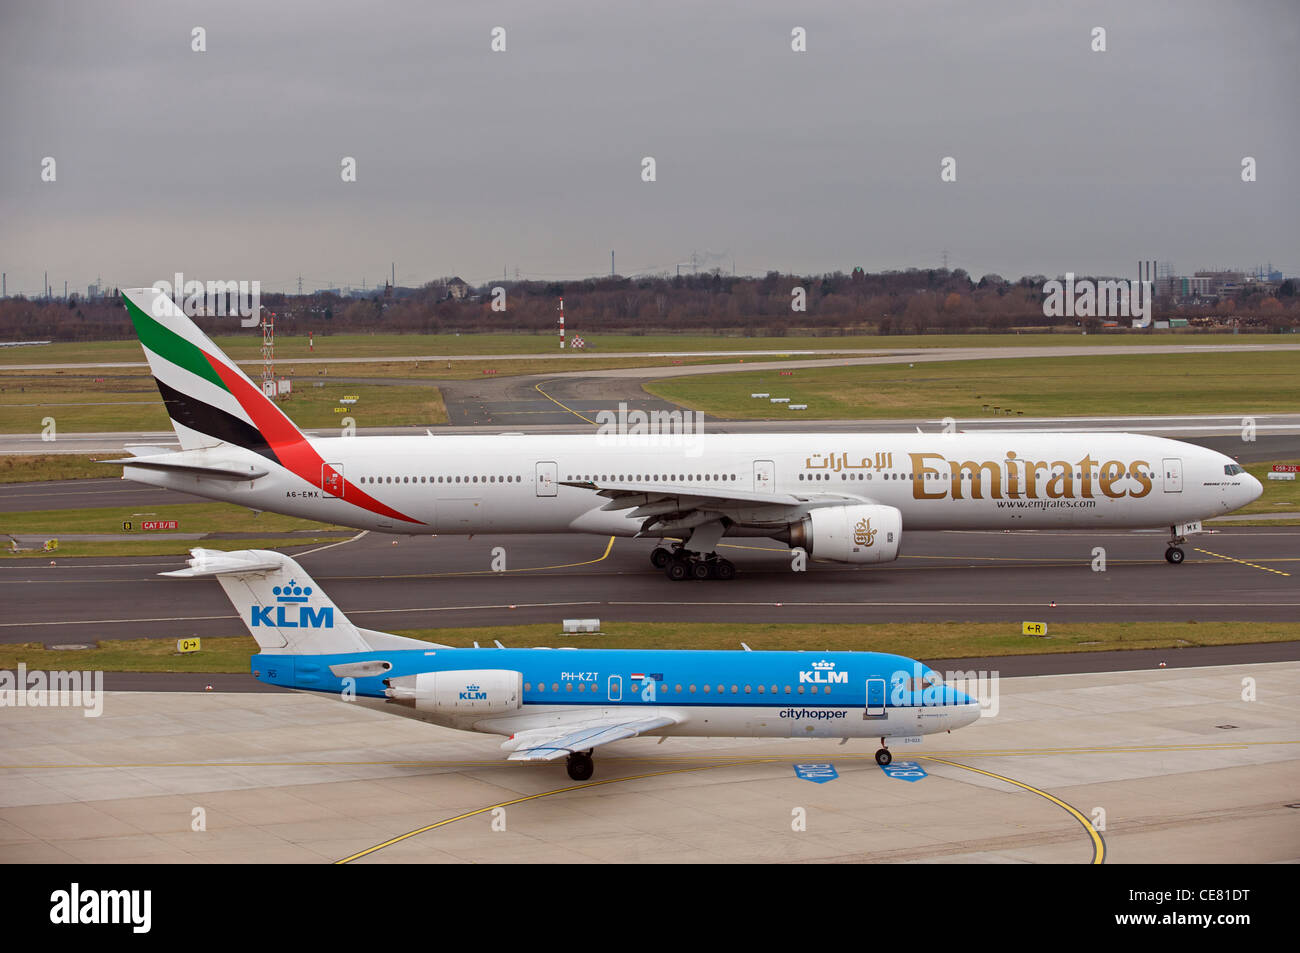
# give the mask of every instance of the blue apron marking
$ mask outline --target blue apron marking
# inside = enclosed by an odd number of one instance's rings
[[[800,779],[811,781],[815,783],[825,783],[837,778],[838,774],[832,763],[800,763],[793,766],[796,776]]]
[[[927,773],[917,762],[909,761],[895,761],[889,765],[881,766],[881,770],[889,777],[910,782],[915,782],[927,777]]]

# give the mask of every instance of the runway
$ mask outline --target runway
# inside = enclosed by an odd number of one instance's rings
[[[1165,535],[1159,532],[945,532],[904,534],[901,559],[882,566],[854,567],[811,561],[807,572],[792,572],[787,548],[766,540],[741,540],[719,547],[740,570],[734,581],[671,582],[648,564],[653,541],[580,536],[389,537],[373,534],[302,557],[304,567],[358,625],[390,631],[419,628],[551,623],[574,617],[624,621],[697,622],[771,622],[1008,621],[1146,621],[1227,620],[1294,621],[1300,614],[1300,527],[1228,527],[1190,539],[1181,567],[1164,561]],[[182,557],[34,558],[0,561],[0,594],[9,608],[0,624],[0,642],[66,643],[115,638],[245,635],[220,587],[207,580],[161,579],[156,574],[183,566]],[[492,572],[493,549],[504,549],[507,572]],[[1106,571],[1092,571],[1095,546],[1106,549]]]
[[[1292,702],[1300,691],[1300,662],[996,680],[995,708],[969,728],[895,748],[894,775],[873,764],[874,742],[837,745],[832,740],[641,738],[600,747],[592,781],[570,783],[559,764],[506,764],[496,737],[452,731],[304,694],[107,693],[101,717],[87,719],[79,708],[16,708],[8,713],[0,751],[0,862],[222,863],[821,862],[1175,863],[1294,862],[1300,858],[1300,833],[1292,809],[1300,744]],[[823,784],[802,780],[795,765],[816,764]]]

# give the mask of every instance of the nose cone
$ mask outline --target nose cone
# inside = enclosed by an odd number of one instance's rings
[[[981,718],[982,710],[980,702],[975,698],[959,691],[953,691],[953,703],[954,711],[953,728],[964,727],[973,723]]]
[[[1245,496],[1242,506],[1259,499],[1263,492],[1263,486],[1261,482],[1251,474],[1244,474],[1245,478],[1243,489]]]

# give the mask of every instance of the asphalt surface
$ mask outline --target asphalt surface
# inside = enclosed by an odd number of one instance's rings
[[[137,508],[166,504],[209,503],[213,501],[189,494],[148,486],[121,479],[120,468],[105,466],[105,474],[114,474],[101,479],[95,479],[6,484],[0,484],[0,514],[66,509],[124,507],[123,519],[132,519]],[[5,528],[0,515],[0,532]],[[74,532],[76,528],[69,526],[66,532]]]
[[[672,583],[648,564],[652,540],[616,540],[605,556],[608,538],[579,536],[389,537],[371,534],[303,556],[302,565],[358,625],[381,630],[542,623],[559,626],[563,618],[694,623],[957,621],[1055,621],[1295,621],[1300,615],[1300,527],[1231,527],[1189,539],[1186,562],[1176,567],[1164,561],[1165,535],[1158,532],[952,532],[904,534],[902,557],[892,565],[856,567],[810,561],[808,572],[792,572],[787,549],[767,540],[725,541],[719,549],[739,567],[736,580]],[[156,574],[183,566],[182,557],[56,558],[35,557],[0,561],[0,597],[7,608],[0,626],[0,642],[53,644],[117,638],[243,635],[246,631],[219,586],[209,579],[164,579]],[[507,573],[489,569],[496,546],[505,550]],[[1092,571],[1095,546],[1106,549],[1106,572]]]

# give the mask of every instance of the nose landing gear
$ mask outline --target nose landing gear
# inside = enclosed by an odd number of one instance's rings
[[[875,759],[877,764],[881,766],[887,766],[892,763],[892,754],[885,745],[885,739],[883,736],[880,741],[882,747],[875,753]]]
[[[1178,532],[1178,527],[1171,526],[1171,536],[1168,547],[1165,553],[1165,557],[1168,562],[1175,565],[1181,564],[1184,560],[1185,556],[1182,546],[1186,541],[1186,537]]]

